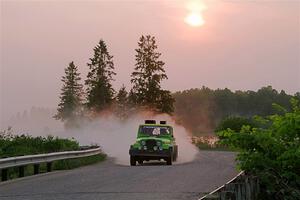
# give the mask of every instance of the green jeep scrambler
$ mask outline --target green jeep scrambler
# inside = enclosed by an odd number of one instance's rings
[[[169,125],[166,124],[166,121],[160,121],[160,124],[156,124],[156,120],[145,120],[145,124],[140,125],[138,131],[136,142],[130,146],[129,155],[130,153],[130,165],[135,166],[137,161],[140,165],[144,161],[155,160],[159,160],[164,159],[167,163],[167,165],[172,165],[172,161],[176,161],[178,154],[178,148],[175,142],[175,139],[173,135],[173,128]]]

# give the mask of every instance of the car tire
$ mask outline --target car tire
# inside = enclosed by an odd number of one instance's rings
[[[130,156],[130,165],[132,166],[136,166],[136,160],[134,156]]]
[[[176,161],[178,157],[178,146],[176,144],[175,149],[175,157],[174,161]]]
[[[168,157],[166,160],[166,164],[168,165],[172,165],[172,156]]]
[[[143,164],[143,160],[138,160],[138,162],[141,166]]]

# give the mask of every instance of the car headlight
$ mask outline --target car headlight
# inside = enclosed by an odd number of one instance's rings
[[[161,144],[161,141],[158,141],[156,142],[157,146],[161,146],[162,142]]]
[[[141,142],[141,143],[143,146],[147,144],[146,143],[143,139]]]
[[[147,150],[147,146],[142,147],[145,149],[143,150]]]

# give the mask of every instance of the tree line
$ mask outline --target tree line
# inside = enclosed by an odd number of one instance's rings
[[[206,133],[213,133],[218,124],[225,118],[237,116],[248,118],[250,118],[255,115],[265,116],[277,114],[277,111],[273,108],[272,104],[275,103],[284,107],[289,111],[291,108],[290,99],[293,97],[300,100],[300,93],[298,92],[292,96],[281,90],[280,92],[269,86],[263,87],[255,91],[241,91],[239,90],[234,92],[227,88],[214,90],[204,86],[198,89],[193,89],[177,92],[173,94],[175,101],[174,108],[174,116],[179,123],[196,135]]]
[[[135,62],[134,70],[131,74],[131,79],[132,87],[128,93],[124,85],[120,88],[118,92],[113,88],[112,83],[116,74],[114,70],[115,68],[113,57],[109,52],[108,47],[102,38],[93,50],[93,56],[87,64],[89,70],[83,86],[78,68],[72,60],[65,69],[65,74],[62,78],[63,85],[61,90],[60,99],[58,106],[57,113],[54,117],[67,123],[65,124],[72,126],[75,121],[85,115],[95,115],[107,110],[114,111],[116,115],[123,119],[128,115],[129,111],[140,109],[150,110],[157,113],[172,113],[174,109],[173,105],[174,101],[170,91],[161,89],[161,81],[168,78],[164,69],[165,64],[160,58],[161,54],[158,50],[155,37],[148,35],[142,35],[139,39],[135,57]]]

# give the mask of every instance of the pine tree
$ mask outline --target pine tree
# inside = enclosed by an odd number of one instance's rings
[[[81,78],[80,77],[80,73],[78,73],[78,69],[75,65],[73,61],[72,61],[66,69],[65,67],[65,76],[62,77],[63,86],[62,86],[60,98],[60,102],[58,105],[57,114],[53,117],[59,120],[70,122],[76,120],[76,118],[80,116],[81,114],[82,105],[83,87],[80,83]]]
[[[172,114],[170,113],[174,112],[174,106],[175,100],[173,96],[172,96],[170,91],[166,90],[161,90],[159,94],[158,101],[157,99],[156,107],[158,111],[163,113],[167,113]]]
[[[100,40],[98,44],[94,49],[94,54],[93,58],[90,58],[90,63],[87,64],[90,70],[87,76],[87,80],[84,82],[87,86],[87,107],[94,111],[100,111],[105,109],[109,107],[113,100],[114,90],[111,83],[114,80],[112,76],[117,74],[113,71],[114,69],[113,56],[110,55],[107,49],[107,47],[104,41]]]
[[[136,105],[146,107],[155,111],[166,113],[170,113],[174,111],[173,106],[174,100],[169,91],[161,89],[161,81],[168,78],[165,72],[164,67],[165,63],[160,60],[161,53],[157,52],[157,46],[156,42],[155,37],[149,35],[145,36],[141,36],[138,43],[138,49],[136,49],[136,54],[135,58],[136,62],[134,70],[135,70],[131,75],[131,83],[134,85],[130,93],[130,101]]]
[[[128,91],[127,93],[126,88],[123,84],[122,86],[118,92],[117,97],[116,95],[116,100],[117,104],[124,106],[128,103]]]
[[[116,97],[116,115],[121,119],[125,119],[127,118],[129,113],[128,114],[129,108],[128,93],[124,85],[123,84],[119,91]]]

